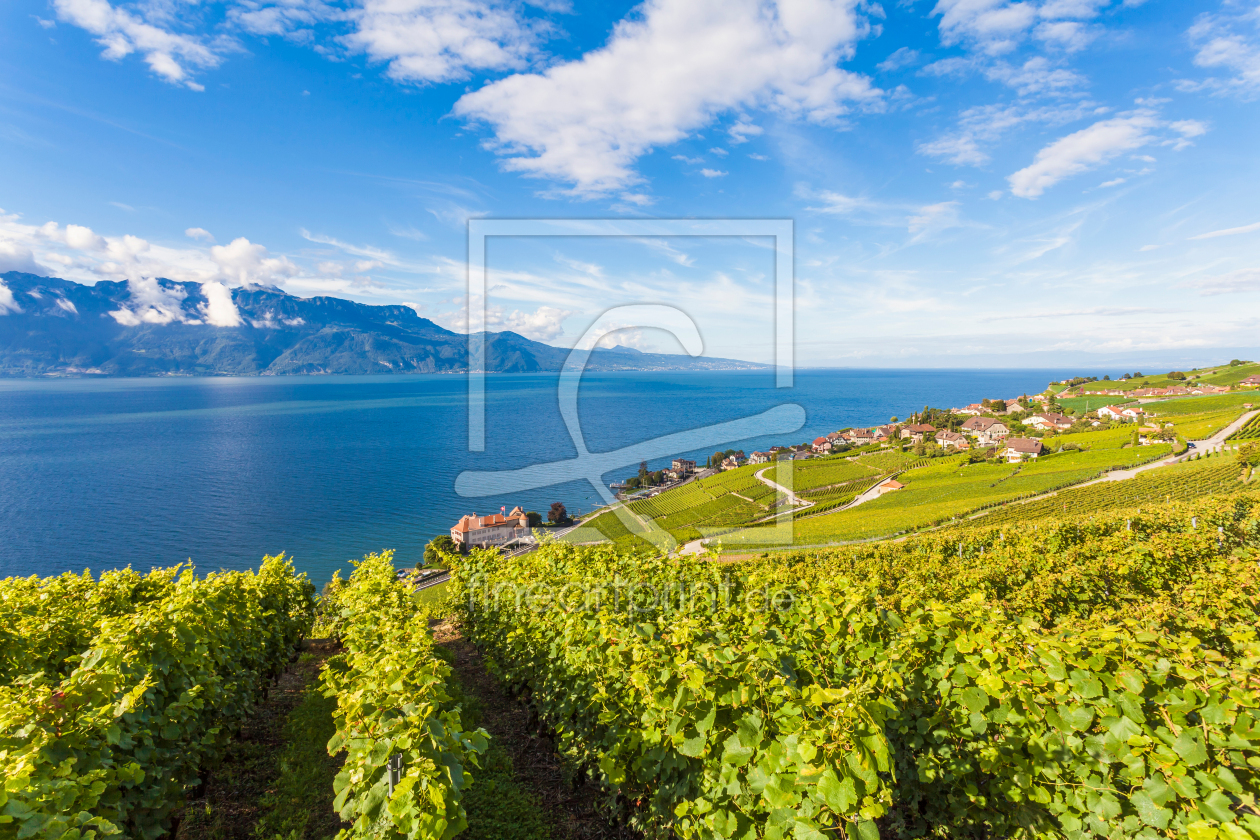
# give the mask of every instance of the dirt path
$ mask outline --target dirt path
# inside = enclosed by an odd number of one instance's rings
[[[308,688],[317,681],[322,664],[337,651],[332,640],[315,639],[303,641],[296,660],[271,688],[267,699],[256,707],[228,748],[220,765],[203,771],[207,781],[197,798],[190,798],[174,836],[178,840],[255,840],[255,829],[261,821],[276,822],[273,812],[282,811],[285,825],[302,824],[305,838],[331,838],[345,825],[333,809],[332,781],[343,760],[323,755],[316,758],[317,765],[299,768],[319,778],[318,792],[303,792],[302,801],[286,801],[291,793],[283,790],[281,760],[288,743],[285,730],[287,720],[302,703]],[[317,739],[326,742],[332,732],[318,734]]]
[[[474,698],[480,706],[482,727],[489,733],[492,741],[508,753],[515,771],[517,783],[538,801],[554,840],[641,840],[640,835],[623,826],[611,825],[598,807],[601,793],[593,784],[585,782],[573,783],[551,741],[525,705],[507,696],[497,679],[486,671],[480,651],[464,638],[459,628],[449,621],[439,621],[432,626],[435,643],[450,653],[464,692]]]

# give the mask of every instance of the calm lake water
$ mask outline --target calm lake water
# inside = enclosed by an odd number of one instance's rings
[[[468,453],[466,381],[462,376],[297,377],[64,380],[0,380],[0,577],[173,564],[190,558],[201,570],[254,567],[264,554],[287,551],[318,585],[363,553],[392,547],[399,566],[420,560],[425,543],[466,513],[487,513],[518,504],[545,513],[552,501],[562,501],[572,513],[590,509],[599,501],[591,485],[580,481],[500,497],[464,498],[455,492],[456,477],[464,470],[498,470],[573,458],[576,450],[560,416],[555,374],[487,375],[486,452]],[[794,388],[776,389],[771,373],[588,373],[582,381],[578,411],[589,450],[605,452],[664,435],[754,415],[786,402],[804,406],[807,420],[799,432],[734,440],[721,448],[764,449],[775,443],[797,443],[846,426],[878,424],[929,405],[942,407],[1042,390],[1048,382],[1080,371],[920,371],[798,370]],[[607,482],[635,473],[636,460],[604,475]],[[682,454],[702,461],[715,447]],[[655,469],[668,464],[663,456],[649,463]]]

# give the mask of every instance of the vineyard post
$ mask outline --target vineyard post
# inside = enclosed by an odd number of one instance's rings
[[[389,757],[388,766],[388,792],[391,797],[393,794],[395,785],[401,782],[403,766],[401,754],[395,754]]]

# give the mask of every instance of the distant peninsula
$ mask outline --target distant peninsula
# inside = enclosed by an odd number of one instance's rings
[[[12,271],[0,275],[0,377],[95,376],[368,374],[467,373],[469,336],[445,329],[406,305],[370,305],[328,296],[301,298],[269,285],[237,287],[158,279],[138,284],[104,281],[91,285]],[[619,346],[592,350],[585,369],[595,371],[766,370],[769,366],[736,360],[649,353]],[[543,372],[560,371],[571,350],[531,340],[513,331],[485,332],[485,372]]]

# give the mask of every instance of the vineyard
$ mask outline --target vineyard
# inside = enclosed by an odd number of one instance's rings
[[[459,709],[446,685],[451,669],[434,652],[428,626],[428,612],[417,605],[410,585],[396,579],[391,552],[364,557],[347,582],[335,576],[320,607],[330,618],[330,634],[344,646],[344,652],[329,663],[322,677],[327,695],[337,697],[336,732],[329,744],[329,752],[346,752],[346,761],[334,784],[337,795],[334,805],[351,825],[350,837],[404,837],[410,840],[435,840],[450,837],[468,826],[461,798],[488,743],[482,730],[468,731],[461,725]]]
[[[1231,441],[1243,441],[1260,439],[1260,414],[1252,418],[1233,435],[1230,438]]]
[[[1240,489],[1240,468],[1231,458],[1218,457],[1194,461],[1142,473],[1130,479],[1095,484],[1085,487],[1064,490],[1047,499],[1032,502],[1008,504],[968,521],[968,525],[977,524],[988,526],[1000,523],[1025,521],[1050,517],[1060,517],[1081,511],[1105,511],[1121,508],[1137,508],[1174,501],[1184,501]]]
[[[527,698],[566,758],[605,788],[609,804],[650,838],[768,838],[1049,837],[1254,838],[1260,835],[1260,647],[1257,606],[1260,601],[1260,497],[1245,495],[1011,528],[994,527],[720,566],[697,559],[627,556],[608,547],[578,548],[556,544],[510,559],[479,551],[456,562],[464,626],[510,689]]]
[[[1088,451],[1059,453],[1019,464],[968,463],[965,455],[934,459],[924,466],[905,471],[897,478],[907,486],[851,509],[815,516],[803,516],[794,523],[796,544],[818,544],[876,538],[936,525],[990,506],[1052,491],[1091,479],[1108,470],[1133,466],[1167,454],[1171,449],[1166,445],[1131,449],[1099,447]],[[765,540],[754,527],[723,538],[723,548],[735,551],[763,545]]]
[[[4,652],[5,684],[0,685],[0,773],[6,781],[0,792],[0,837],[159,837],[168,830],[189,789],[198,784],[199,768],[214,761],[248,711],[264,695],[269,679],[283,669],[295,644],[310,629],[314,611],[314,588],[282,557],[268,557],[257,572],[221,572],[199,577],[189,568],[176,567],[142,576],[128,570],[106,574],[95,583],[89,575],[0,580],[0,596],[6,633]]]

